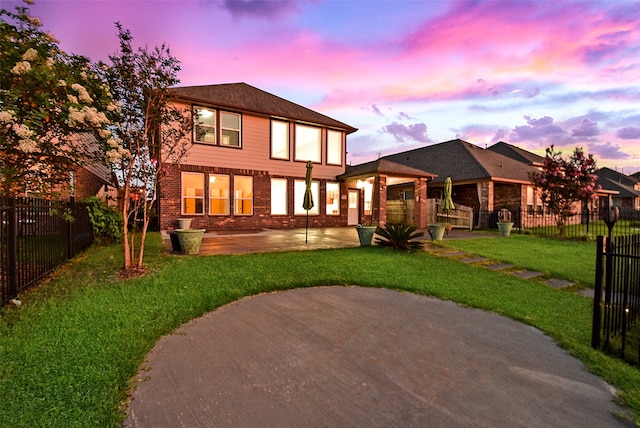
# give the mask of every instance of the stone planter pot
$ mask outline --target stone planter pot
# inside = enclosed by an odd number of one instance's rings
[[[356,226],[361,247],[362,246],[371,246],[374,234],[378,226],[362,226],[358,225],[360,226]]]
[[[178,225],[178,229],[190,229],[192,220],[191,218],[179,218],[178,220],[177,218]]]
[[[174,231],[173,231],[168,233],[170,238],[172,249],[172,251],[177,252],[182,252],[180,244],[179,239],[176,232]]]
[[[509,236],[511,232],[513,226],[513,222],[498,222],[497,224],[501,236]]]
[[[200,248],[204,232],[207,230],[203,229],[176,229],[176,233],[178,237],[179,243],[183,254],[190,255],[195,255],[199,253]]]
[[[429,236],[430,234],[432,240],[436,241],[437,240],[442,240],[444,235],[445,229],[445,224],[443,223],[437,223],[435,224],[429,224],[428,226]]]

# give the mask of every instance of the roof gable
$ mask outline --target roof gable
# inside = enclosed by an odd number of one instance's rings
[[[541,166],[544,161],[544,157],[538,155],[534,153],[528,151],[516,146],[501,141],[489,147],[487,149],[511,158],[520,162],[527,163],[531,165]]]
[[[294,120],[331,127],[343,130],[348,134],[356,131],[357,129],[317,112],[252,86],[245,83],[233,83],[227,84],[176,87],[171,89],[175,98],[195,103],[201,103],[217,107],[248,112],[275,117]]]
[[[640,192],[633,187],[638,184],[638,180],[634,178],[605,167],[599,169],[596,173],[597,178],[596,183],[606,190],[611,190],[618,191],[620,197],[640,197]]]

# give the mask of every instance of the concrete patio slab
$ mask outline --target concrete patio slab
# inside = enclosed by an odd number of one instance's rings
[[[230,304],[193,321],[161,340],[149,355],[130,402],[125,427],[320,427],[357,426],[376,427],[401,426],[458,427],[621,427],[633,425],[615,416],[626,411],[613,402],[612,389],[600,378],[587,372],[580,361],[567,354],[545,335],[531,327],[497,315],[414,294],[382,289],[354,287],[319,287],[253,296]]]

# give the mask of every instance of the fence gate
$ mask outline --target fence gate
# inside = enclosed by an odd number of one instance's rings
[[[623,359],[628,359],[628,333],[640,318],[640,235],[609,237],[597,236],[597,251],[592,330],[592,347],[611,353],[620,355]],[[634,357],[635,363],[640,363],[640,348],[630,351],[639,353]]]

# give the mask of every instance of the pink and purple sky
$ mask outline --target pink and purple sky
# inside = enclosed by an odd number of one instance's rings
[[[115,20],[131,31],[136,46],[158,46],[165,43],[182,63],[181,85],[195,85],[244,82],[323,113],[360,129],[348,139],[348,163],[356,164],[397,152],[459,137],[482,147],[502,140],[542,155],[551,143],[568,156],[577,145],[594,154],[600,167],[616,168],[628,174],[640,171],[640,2],[621,0],[587,1],[495,1],[313,0],[309,1],[223,0],[74,0],[36,0],[30,11],[43,21],[43,27],[57,37],[64,51],[87,56],[93,60],[105,60],[118,49]],[[11,8],[21,2],[2,0],[2,8]]]

